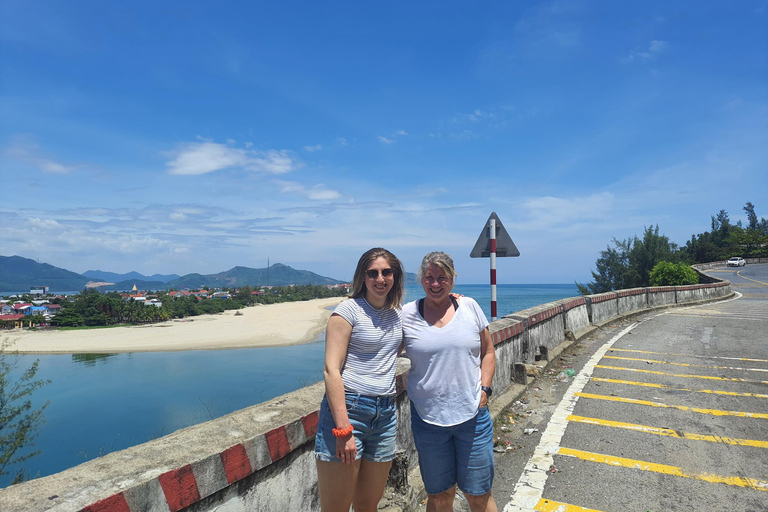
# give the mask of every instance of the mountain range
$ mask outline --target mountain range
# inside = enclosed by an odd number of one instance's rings
[[[93,270],[80,274],[20,256],[0,256],[0,290],[17,293],[27,291],[34,286],[46,286],[52,291],[71,291],[82,290],[88,283],[99,282],[106,282],[114,284],[98,286],[99,290],[112,291],[122,291],[131,290],[134,285],[140,290],[197,289],[206,286],[210,288],[271,285],[276,286],[311,284],[315,285],[342,284],[346,282],[322,276],[309,271],[295,269],[284,264],[276,263],[267,268],[256,269],[240,266],[215,274],[204,275],[195,273],[179,276],[174,274],[145,276],[136,272],[124,274]]]

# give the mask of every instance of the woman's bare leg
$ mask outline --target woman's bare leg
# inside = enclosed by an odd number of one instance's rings
[[[470,507],[471,512],[498,512],[498,509],[490,491],[486,495],[476,496],[465,494],[464,495]]]
[[[376,512],[385,488],[392,462],[375,462],[363,460],[358,475],[353,500],[354,508],[355,512]]]
[[[321,508],[322,512],[349,512],[359,474],[362,459],[359,459],[352,464],[345,464],[337,462],[316,461]]]
[[[453,506],[456,490],[455,484],[451,489],[439,494],[429,494],[426,508],[426,512],[453,512]]]

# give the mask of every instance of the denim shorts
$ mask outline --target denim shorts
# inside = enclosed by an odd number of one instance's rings
[[[411,419],[413,436],[419,457],[419,465],[426,492],[430,494],[439,494],[450,489],[456,484],[466,494],[480,496],[488,493],[491,489],[494,477],[493,444],[493,424],[487,407],[480,408],[478,414],[473,418],[458,425],[446,427],[430,424],[423,421],[411,402]]]
[[[395,396],[367,396],[356,393],[346,392],[346,403],[348,416],[353,429],[357,450],[356,460],[361,458],[374,462],[389,462],[395,458],[396,450],[396,438],[397,432]],[[315,441],[315,458],[322,461],[335,462],[341,462],[336,455],[336,438],[331,431],[336,427],[326,396],[321,404]]]

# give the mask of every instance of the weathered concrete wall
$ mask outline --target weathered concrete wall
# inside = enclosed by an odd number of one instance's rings
[[[527,336],[528,349],[525,359],[516,361],[531,363],[539,356],[546,355],[550,349],[553,349],[565,339],[565,325],[562,304],[558,302],[553,302],[520,311],[507,317],[522,319]]]
[[[676,302],[680,304],[717,299],[730,294],[730,283],[726,282],[702,284],[698,285],[680,286],[676,286]]]
[[[665,286],[661,287],[648,287],[648,306],[652,308],[675,304],[675,287],[669,286]]]
[[[492,324],[492,336],[496,349],[497,365],[492,388],[502,390],[515,379],[515,371],[514,364],[527,360],[526,348],[528,337],[524,330],[524,321],[505,316]]]
[[[599,325],[608,321],[618,316],[618,294],[615,292],[609,292],[605,293],[592,295],[586,297],[589,305],[591,323]]]
[[[322,382],[214,420],[180,430],[162,438],[105,456],[60,473],[0,490],[0,511],[111,512],[242,512],[286,510],[317,511],[319,507],[313,450],[318,418],[318,408],[324,391]],[[493,383],[496,397],[520,377],[520,363],[533,361],[538,354],[549,353],[564,341],[566,328],[579,337],[596,325],[625,314],[633,314],[647,309],[721,298],[731,295],[730,282],[720,282],[683,287],[655,287],[564,299],[507,315],[491,324],[491,333],[496,348],[497,368]],[[418,510],[419,481],[408,482],[407,475],[414,472],[418,462],[410,430],[410,405],[405,388],[405,375],[409,361],[400,359],[398,373],[398,454],[390,478],[390,486],[385,494],[401,510]]]
[[[684,304],[704,300],[706,296],[705,288],[702,288],[702,285],[691,285],[687,286],[676,286],[676,302],[679,304]]]
[[[576,338],[580,338],[582,334],[590,328],[590,323],[587,302],[583,296],[575,299],[568,299],[562,300],[565,319],[565,329],[569,330]]]
[[[647,288],[633,288],[635,289],[621,290],[617,292],[617,307],[619,315],[626,315],[638,311],[646,309],[648,307],[647,298]]]

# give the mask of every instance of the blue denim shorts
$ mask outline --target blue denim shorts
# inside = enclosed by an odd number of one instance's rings
[[[411,419],[413,436],[419,457],[419,465],[426,492],[430,494],[439,494],[450,489],[456,484],[466,494],[480,496],[488,493],[491,489],[494,477],[493,444],[493,423],[487,407],[480,408],[478,414],[473,418],[463,423],[454,426],[446,427],[430,424],[423,421],[411,402]]]
[[[389,462],[395,458],[396,450],[396,438],[397,432],[395,396],[367,396],[354,393],[346,392],[346,403],[348,416],[353,429],[357,450],[356,460],[361,458],[374,462]],[[336,439],[331,431],[336,427],[326,396],[321,404],[315,441],[315,458],[322,461],[335,462],[341,462],[336,455]]]

